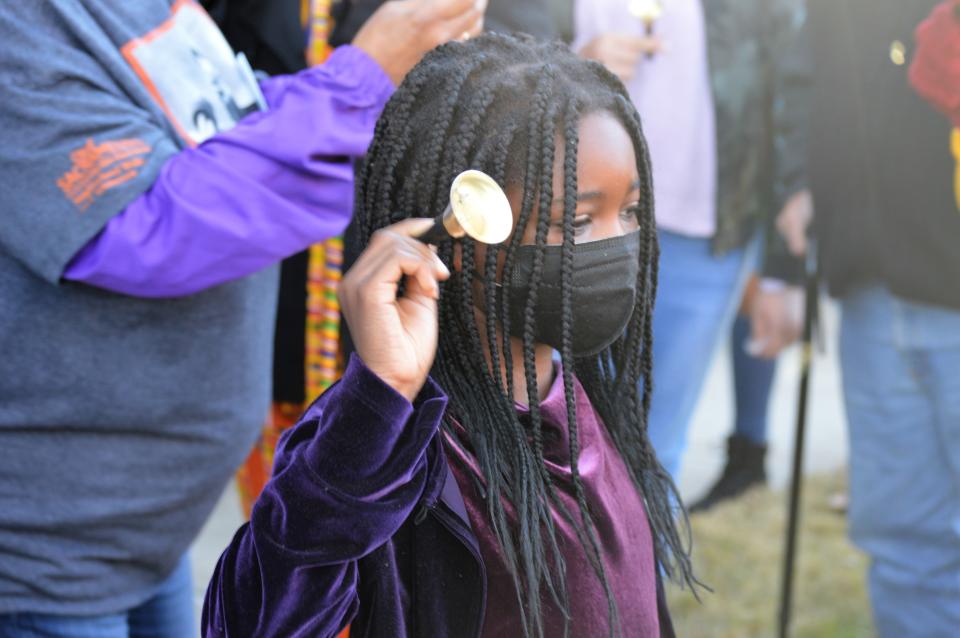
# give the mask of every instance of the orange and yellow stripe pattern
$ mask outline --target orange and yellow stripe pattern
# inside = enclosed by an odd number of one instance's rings
[[[956,164],[954,182],[956,204],[959,211],[960,209],[960,128],[953,128],[951,135],[951,150]]]
[[[308,267],[305,349],[305,391],[307,404],[312,402],[338,379],[342,371],[339,345],[340,331],[340,309],[338,299],[338,290],[342,275],[343,251],[342,239],[337,237],[311,247]]]
[[[237,473],[237,482],[242,508],[248,518],[254,503],[270,477],[276,444],[282,432],[296,423],[304,408],[338,379],[342,371],[341,358],[339,350],[340,314],[337,294],[341,276],[343,257],[343,243],[341,238],[332,238],[310,248],[306,288],[307,292],[304,367],[306,404],[274,402],[264,425],[261,435],[244,464]],[[301,0],[301,21],[307,33],[306,62],[311,66],[323,63],[332,50],[328,43],[333,24],[331,16],[332,0]]]

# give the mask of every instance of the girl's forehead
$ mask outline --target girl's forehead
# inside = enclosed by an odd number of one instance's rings
[[[629,133],[619,119],[604,110],[587,114],[582,118],[578,131],[578,177],[583,177],[594,170],[602,172],[616,170],[630,173],[635,176],[637,171],[637,156]]]
[[[588,198],[600,195],[609,195],[619,198],[636,189],[640,180],[637,155],[629,132],[617,117],[606,111],[598,111],[585,114],[579,122],[577,144],[577,191]],[[565,183],[565,140],[558,136],[555,143],[553,170],[553,205],[562,205]],[[523,179],[509,180],[505,190],[516,214],[519,210],[519,206],[522,195]]]

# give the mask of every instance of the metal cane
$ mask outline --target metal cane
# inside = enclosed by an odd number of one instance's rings
[[[810,240],[805,263],[805,302],[804,323],[801,347],[801,373],[792,470],[788,508],[788,521],[786,533],[779,616],[779,638],[787,638],[789,626],[791,609],[795,557],[797,548],[797,532],[802,476],[802,467],[809,385],[813,348],[813,337],[818,317],[819,265],[815,240]]]

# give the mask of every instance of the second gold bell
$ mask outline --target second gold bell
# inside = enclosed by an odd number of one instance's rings
[[[653,31],[653,24],[663,15],[663,5],[661,0],[630,0],[628,7],[629,12],[635,17],[642,21],[647,35],[651,35]]]

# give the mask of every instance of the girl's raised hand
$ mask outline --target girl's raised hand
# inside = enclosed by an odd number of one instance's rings
[[[368,368],[399,393],[412,402],[426,380],[435,356],[438,339],[438,312],[439,282],[449,278],[449,270],[429,247],[413,238],[432,227],[431,219],[409,219],[377,231],[366,248],[344,278],[340,288],[340,304],[358,354]],[[399,282],[405,281],[405,293],[398,297]]]

